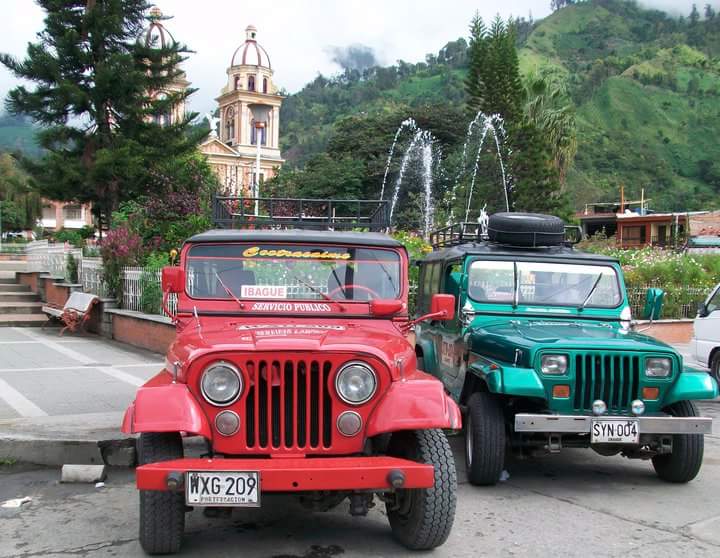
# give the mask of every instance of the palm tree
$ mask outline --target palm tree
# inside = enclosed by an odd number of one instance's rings
[[[560,179],[560,184],[564,187],[567,171],[574,159],[577,149],[575,110],[563,84],[549,76],[532,73],[525,78],[525,116],[541,133],[547,140],[552,157],[553,166],[557,169]]]

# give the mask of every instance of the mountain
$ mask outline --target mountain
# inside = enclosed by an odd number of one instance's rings
[[[720,203],[720,67],[720,18],[711,9],[702,17],[677,18],[622,0],[594,0],[570,4],[538,22],[517,20],[522,74],[538,73],[565,82],[577,114],[578,153],[565,185],[575,208],[589,202],[617,200],[621,183],[628,197],[640,197],[642,188],[656,210],[714,208]],[[413,65],[399,60],[393,67],[350,70],[332,78],[320,76],[285,101],[281,117],[283,152],[290,165],[300,165],[326,148],[333,134],[333,126],[348,116],[403,111],[416,112],[426,105],[440,104],[462,111],[465,97],[463,81],[466,71],[466,40],[450,41],[437,55],[428,55],[425,61]],[[395,129],[378,133],[391,136]],[[460,140],[465,131],[457,130]]]
[[[35,136],[36,130],[30,122],[30,121],[22,117],[17,117],[5,114],[0,114],[0,152],[22,152],[27,155],[38,155],[41,151],[35,140]]]

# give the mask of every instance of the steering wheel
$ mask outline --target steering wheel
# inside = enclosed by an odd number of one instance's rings
[[[371,298],[380,299],[380,295],[372,289],[363,285],[355,284],[347,284],[349,285],[339,286],[332,290],[328,295],[331,299],[336,292],[341,292],[345,293],[351,289],[356,289],[367,292]]]

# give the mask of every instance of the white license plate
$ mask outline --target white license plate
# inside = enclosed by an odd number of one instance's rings
[[[592,419],[591,440],[592,443],[610,443],[637,444],[639,441],[639,427],[637,419]]]
[[[260,507],[260,479],[257,471],[241,472],[231,472],[215,471],[211,472],[197,471],[191,471],[186,474],[186,501],[187,505],[204,506],[229,506]]]

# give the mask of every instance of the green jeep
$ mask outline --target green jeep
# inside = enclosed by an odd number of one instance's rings
[[[539,451],[557,452],[564,447],[590,447],[603,456],[621,454],[630,458],[651,459],[657,475],[668,482],[688,482],[698,474],[703,458],[704,434],[711,433],[712,418],[700,417],[694,399],[713,399],[719,394],[716,382],[706,373],[684,367],[682,358],[672,347],[632,329],[631,312],[620,266],[614,258],[577,251],[566,239],[567,228],[559,218],[537,214],[501,213],[490,216],[484,232],[479,225],[464,223],[438,230],[432,236],[434,251],[417,264],[421,267],[416,312],[426,314],[434,293],[454,294],[458,305],[454,320],[418,324],[416,349],[419,367],[441,379],[449,393],[466,409],[465,428],[466,464],[471,483],[490,486],[499,480],[508,450],[528,454]],[[662,290],[650,289],[645,309],[650,319],[660,316]]]

